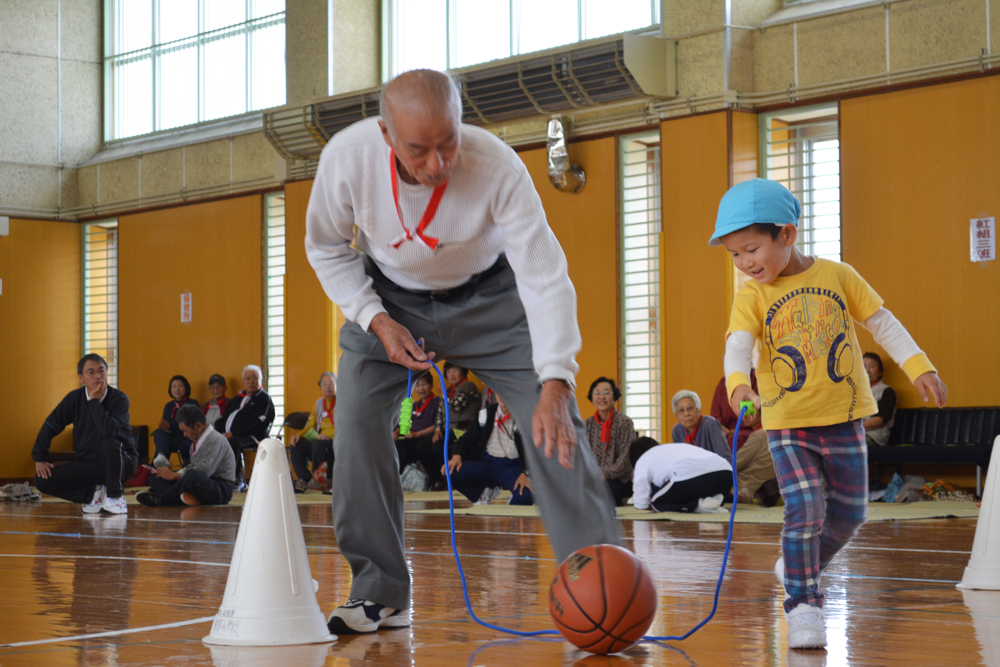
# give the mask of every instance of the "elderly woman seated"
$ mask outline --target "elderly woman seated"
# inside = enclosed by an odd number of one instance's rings
[[[589,443],[617,505],[623,505],[632,494],[633,467],[629,457],[629,446],[636,436],[634,425],[630,418],[614,408],[615,402],[622,396],[613,379],[600,377],[592,383],[587,397],[596,407],[596,413],[585,420]]]
[[[687,390],[681,390],[672,397],[672,405],[673,411],[679,422],[672,430],[671,437],[674,442],[681,442],[694,445],[711,452],[718,454],[728,460],[732,458],[731,446],[727,443],[721,424],[714,417],[701,415],[701,400],[695,392]]]

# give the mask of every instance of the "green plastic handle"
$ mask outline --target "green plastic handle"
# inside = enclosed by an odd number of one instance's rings
[[[758,412],[753,402],[754,401],[746,400],[740,402],[740,408],[746,408],[746,413],[750,415],[754,415]]]
[[[411,421],[413,404],[413,400],[409,397],[403,399],[400,412],[399,431],[401,435],[405,435],[409,433],[411,426]]]

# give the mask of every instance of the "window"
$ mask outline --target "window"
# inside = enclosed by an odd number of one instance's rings
[[[109,141],[231,116],[285,104],[285,0],[106,0],[105,59],[105,137]]]
[[[263,251],[264,263],[264,301],[263,305],[264,331],[264,360],[265,388],[272,400],[275,410],[275,419],[272,425],[272,432],[276,434],[285,418],[285,266],[285,199],[284,192],[265,194],[264,203]]]
[[[802,207],[799,223],[798,245],[806,254],[838,261],[841,256],[840,180],[838,109],[835,104],[761,115],[762,167],[762,176],[782,183],[797,197]]]
[[[85,223],[82,227],[83,279],[83,354],[96,353],[101,355],[108,363],[108,385],[117,387],[118,355],[118,226],[117,219],[97,222]]]
[[[660,0],[450,0],[383,0],[383,15],[387,17],[386,25],[383,79],[388,80],[398,73],[419,68],[448,70],[527,53],[658,24]]]
[[[622,410],[631,417],[639,433],[660,440],[662,425],[661,405],[660,304],[660,236],[662,231],[661,198],[660,137],[658,132],[622,136],[619,141],[620,203],[622,270],[622,355],[623,363]]]

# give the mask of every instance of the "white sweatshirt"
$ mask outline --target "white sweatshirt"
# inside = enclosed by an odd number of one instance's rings
[[[333,137],[321,154],[307,212],[305,247],[308,258],[329,298],[341,308],[345,316],[367,331],[374,316],[385,310],[364,270],[360,253],[350,246],[356,235],[357,247],[371,258],[388,279],[405,288],[418,291],[443,290],[456,287],[491,267],[504,251],[515,274],[520,297],[525,309],[532,343],[534,367],[541,380],[554,379],[574,380],[578,367],[574,359],[581,347],[574,288],[568,277],[566,257],[548,225],[541,202],[523,162],[512,149],[486,130],[462,124],[459,157],[435,217],[424,233],[441,241],[436,253],[417,240],[390,247],[403,233],[392,195],[389,146],[384,142],[376,117],[356,123]],[[408,184],[399,179],[399,204],[407,228],[414,230],[428,205],[432,188]]]

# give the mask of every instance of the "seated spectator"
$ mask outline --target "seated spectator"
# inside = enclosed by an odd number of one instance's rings
[[[755,500],[765,507],[773,507],[781,497],[776,480],[777,476],[769,448],[766,430],[757,428],[748,438],[742,447],[738,449],[736,457],[737,475],[739,487],[738,497],[740,502],[751,503]]]
[[[460,367],[445,361],[445,379],[448,384],[447,397],[450,414],[451,429],[461,432],[467,430],[478,417],[481,394],[475,384],[468,379],[468,369]],[[440,409],[436,423],[435,442],[442,440],[445,426],[445,411]]]
[[[615,409],[615,403],[622,396],[614,380],[601,376],[591,384],[588,394],[588,398],[596,408],[595,414],[585,420],[589,443],[615,501],[616,505],[623,505],[632,494],[633,467],[628,457],[629,445],[636,437],[634,425],[630,418]]]
[[[496,402],[491,401],[461,437],[450,448],[453,453],[447,465],[450,469],[453,488],[459,491],[475,504],[489,504],[499,493],[501,489],[509,489],[512,494],[509,505],[530,505],[534,502],[531,484],[526,468],[521,436],[504,403],[498,396]],[[445,475],[445,466],[441,465],[441,474]]]
[[[674,395],[672,399],[673,412],[680,422],[672,428],[671,438],[675,442],[681,442],[694,445],[723,457],[727,460],[732,460],[731,447],[727,442],[720,423],[714,417],[701,415],[701,400],[695,392],[687,390],[681,390]]]
[[[269,395],[262,389],[263,373],[260,367],[255,365],[248,365],[243,370],[242,379],[243,391],[227,403],[227,408],[225,412],[214,425],[215,430],[223,434],[229,442],[236,460],[236,490],[241,492],[246,489],[243,471],[243,461],[242,450],[247,449],[255,449],[260,441],[267,438],[269,430],[275,416],[275,410]]]
[[[208,384],[210,399],[202,408],[208,425],[213,425],[225,413],[228,401],[226,396],[227,384],[225,378],[219,374],[213,374],[210,378]]]
[[[397,428],[394,435],[401,473],[406,466],[419,460],[429,478],[432,489],[441,490],[444,481],[440,471],[443,464],[443,442],[434,442],[433,437],[436,430],[436,418],[442,404],[442,399],[433,393],[433,379],[428,373],[415,378],[413,382],[413,405],[410,431],[405,435],[401,436]]]
[[[137,494],[137,500],[146,506],[196,505],[227,505],[231,499],[235,483],[236,459],[226,438],[207,423],[201,408],[194,404],[181,407],[175,417],[179,428],[192,443],[190,463],[176,473],[168,467],[156,467],[150,478],[150,490]]]
[[[333,440],[335,429],[334,411],[336,404],[336,375],[331,372],[323,372],[318,382],[322,395],[316,402],[315,407],[301,433],[291,437],[289,443],[291,450],[291,461],[297,477],[295,488],[296,492],[304,492],[308,487],[325,491],[330,489],[334,461]],[[312,472],[308,469],[310,460],[312,461]]]
[[[649,509],[656,512],[678,512],[711,513],[718,511],[722,503],[727,500],[731,501],[732,481],[732,469],[730,463],[719,455],[689,444],[672,443],[660,445],[651,437],[637,438],[629,447],[629,456],[635,470],[633,486],[633,506],[638,509]]]
[[[82,387],[68,393],[44,422],[33,446],[32,453],[36,471],[35,485],[41,492],[82,505],[84,514],[95,514],[103,511],[115,514],[127,514],[127,506],[124,497],[124,483],[132,477],[138,464],[138,453],[132,436],[129,418],[129,399],[124,393],[107,385],[107,363],[98,354],[87,354],[78,363],[77,371]],[[73,425],[73,449],[76,459],[54,467],[50,461],[49,450],[52,439],[69,425]]]
[[[872,392],[877,404],[878,410],[877,414],[864,420],[862,424],[865,431],[867,445],[887,445],[891,429],[894,423],[894,419],[897,403],[897,397],[894,390],[889,386],[882,382],[882,378],[884,370],[883,362],[878,354],[867,351],[863,356],[865,369],[868,375]]]
[[[179,453],[184,466],[190,461],[191,441],[186,438],[177,425],[176,414],[183,405],[191,404],[200,407],[196,401],[190,397],[191,388],[187,379],[181,375],[176,375],[169,380],[168,391],[172,399],[165,404],[158,428],[153,434],[155,448],[154,467],[170,467],[170,455],[175,452]]]
[[[719,422],[722,428],[726,442],[731,446],[733,438],[733,433],[738,420],[738,415],[731,410],[725,376],[723,377],[717,386],[713,396],[710,414]],[[751,433],[760,428],[761,424],[759,413],[753,415],[745,414],[737,440],[737,451],[741,448]],[[755,371],[751,370],[750,376],[752,390],[757,393],[757,385]]]

